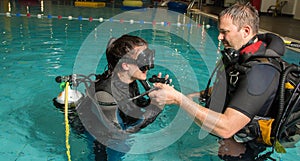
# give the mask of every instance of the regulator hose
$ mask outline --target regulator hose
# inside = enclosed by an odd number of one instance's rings
[[[281,137],[279,136],[281,133],[282,129],[281,127],[283,123],[284,123],[286,118],[285,117],[287,114],[288,108],[285,109],[285,83],[287,76],[290,72],[293,72],[300,73],[300,67],[295,65],[292,65],[286,68],[281,76],[280,80],[279,93],[279,108],[278,113],[276,118],[280,118],[281,119],[277,120],[275,125],[277,126],[275,128],[276,130],[275,140],[276,142],[276,138]]]
[[[68,116],[68,96],[69,82],[66,82],[65,91],[65,103],[64,101],[65,106],[64,110],[65,122],[65,135],[66,139],[65,137],[66,141],[65,139],[66,148],[66,152],[68,159],[68,161],[71,161],[70,148],[69,140],[70,130]]]

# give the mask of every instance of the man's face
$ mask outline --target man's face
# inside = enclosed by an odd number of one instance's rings
[[[219,31],[218,40],[222,41],[223,44],[225,48],[232,48],[236,50],[240,49],[242,47],[243,43],[243,35],[242,30],[233,24],[232,19],[230,16],[226,15],[222,17],[221,17],[219,21]]]

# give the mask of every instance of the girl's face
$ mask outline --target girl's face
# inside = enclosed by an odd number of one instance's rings
[[[129,73],[131,75],[131,79],[134,80],[146,80],[147,76],[147,71],[149,70],[144,71],[144,72],[140,70],[138,66],[135,64],[129,64],[130,68]],[[139,46],[134,48],[135,52],[136,51],[134,55],[133,54],[133,59],[135,59],[136,60],[140,53],[148,47],[145,45],[143,46]]]
[[[147,78],[147,74],[148,70],[142,72],[136,64],[127,63],[123,63],[122,66],[123,70],[121,75],[122,75],[121,81],[122,80],[124,82],[129,83],[133,82],[135,80],[146,80]],[[134,52],[135,51],[132,55],[129,56],[133,57],[131,58],[136,60],[141,52],[147,48],[147,46],[145,45],[143,46],[138,46],[134,48]]]

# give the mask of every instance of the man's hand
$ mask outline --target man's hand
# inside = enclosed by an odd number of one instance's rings
[[[174,89],[173,86],[171,86],[167,84],[159,83],[155,83],[154,86],[157,89],[149,93],[150,98],[154,100],[160,104],[158,105],[171,104],[180,104],[181,97],[181,93]]]

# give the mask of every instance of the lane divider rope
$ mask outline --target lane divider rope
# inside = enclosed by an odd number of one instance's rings
[[[13,17],[28,17],[28,18],[32,17],[40,19],[45,19],[43,18],[52,19],[64,19],[71,20],[88,21],[93,22],[91,21],[106,22],[117,22],[121,23],[140,24],[150,24],[154,26],[157,25],[166,26],[164,27],[173,26],[179,26],[177,27],[185,26],[190,28],[191,27],[196,27],[201,28],[199,27],[204,27],[204,24],[194,23],[196,24],[187,23],[183,23],[185,24],[178,22],[174,23],[166,21],[160,22],[155,21],[149,22],[142,20],[138,20],[138,21],[131,19],[132,20],[116,19],[111,18],[107,19],[101,17],[99,18],[88,17],[88,18],[80,16],[76,17],[70,16],[52,15],[36,14],[36,15],[28,13],[26,14],[15,13],[15,14],[8,12],[6,13],[0,13],[0,16]],[[210,25],[208,24],[206,25],[205,26],[206,28],[210,28]]]

